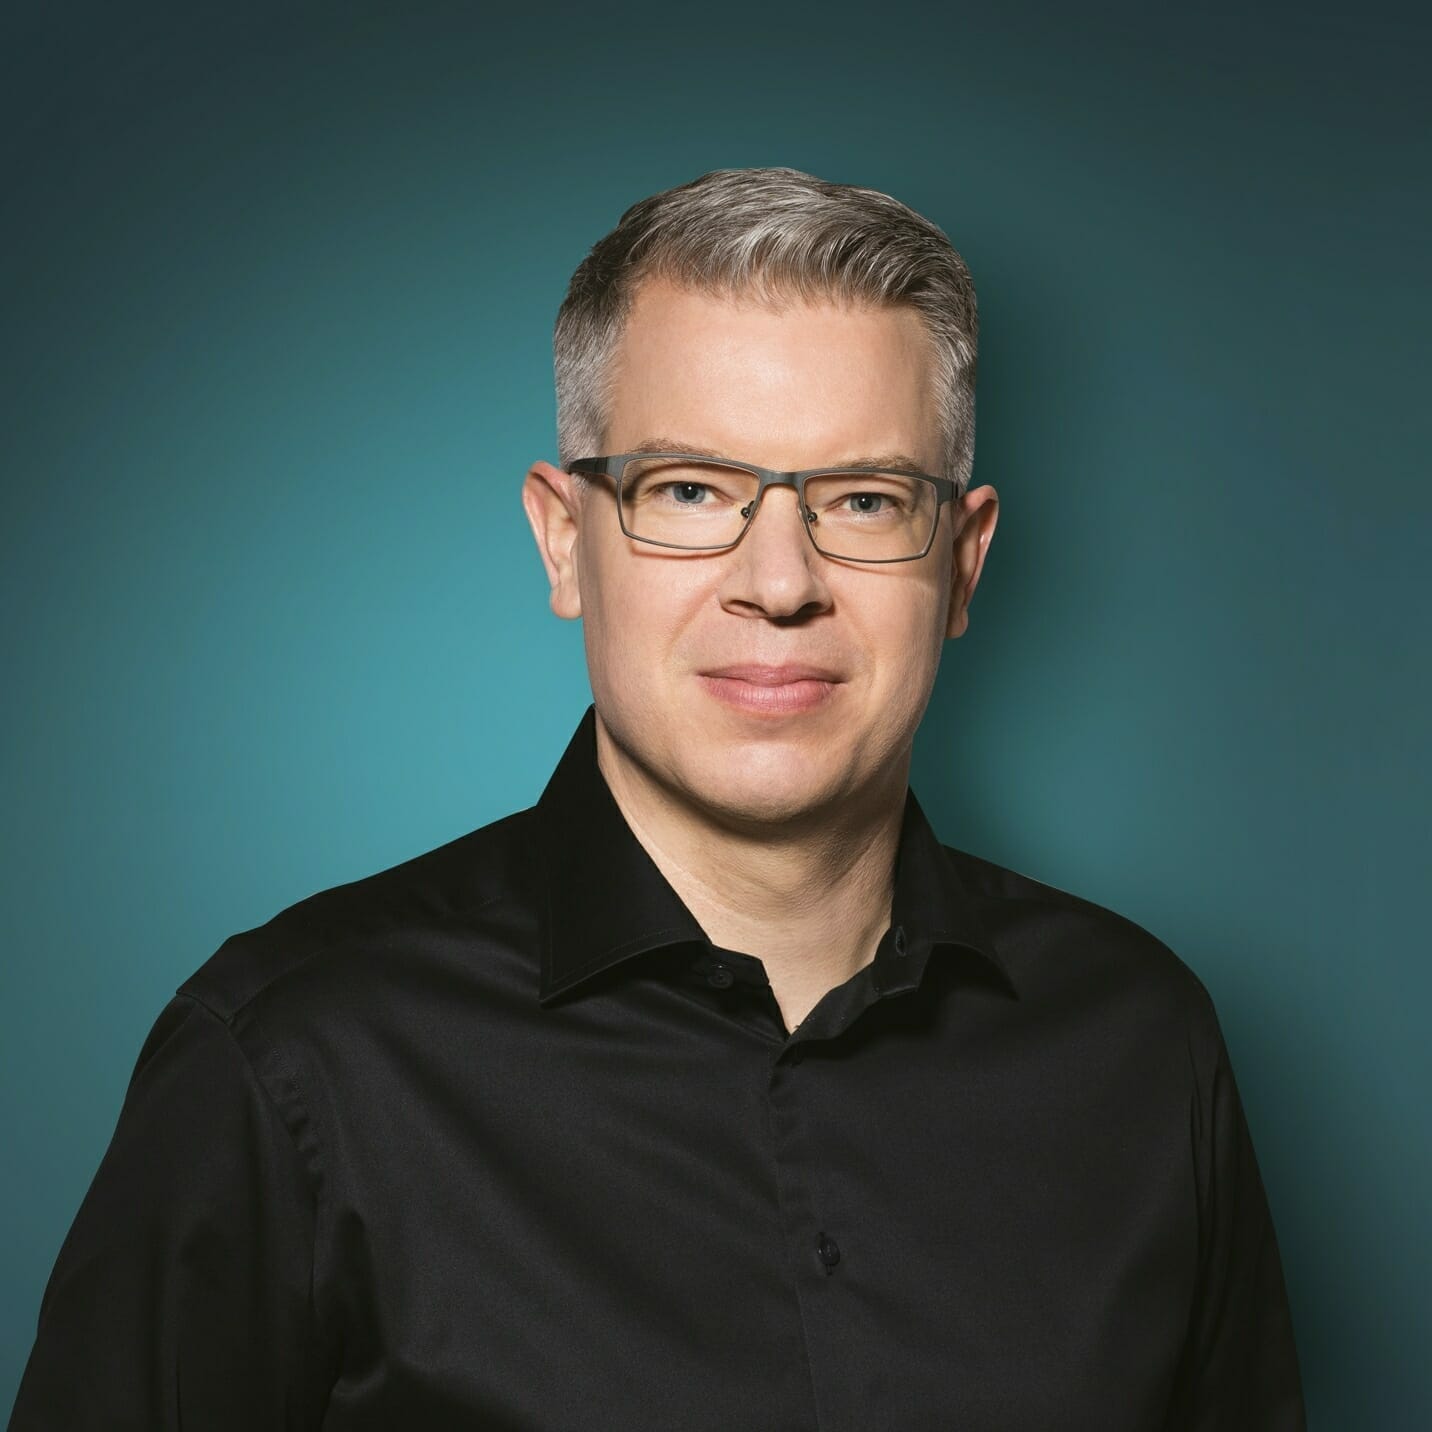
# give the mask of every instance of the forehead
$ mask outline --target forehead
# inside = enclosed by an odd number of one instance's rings
[[[769,303],[750,295],[716,295],[650,279],[637,290],[613,361],[607,451],[626,451],[662,433],[694,448],[786,468],[855,460],[860,452],[902,451],[916,454],[927,468],[936,461],[938,449],[932,342],[918,313],[911,308],[788,298]]]

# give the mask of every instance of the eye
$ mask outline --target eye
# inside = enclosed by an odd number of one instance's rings
[[[695,500],[686,500],[692,492],[702,493],[708,490],[706,484],[684,480],[662,484],[661,491],[678,494],[675,498],[676,505],[700,505],[699,499]]]
[[[852,493],[847,500],[862,504],[876,503],[883,501],[888,503],[889,499],[885,494],[871,492]],[[881,509],[867,505],[857,506],[855,510],[862,513],[871,513]]]

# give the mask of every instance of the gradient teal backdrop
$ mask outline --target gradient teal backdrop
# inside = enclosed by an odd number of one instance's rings
[[[51,1262],[108,1140],[141,1039],[174,987],[225,939],[313,891],[390,865],[534,801],[588,699],[579,626],[555,620],[518,494],[529,461],[555,457],[550,328],[571,269],[631,201],[715,167],[778,163],[890,191],[941,223],[972,265],[982,312],[977,480],[998,487],[1002,515],[965,638],[948,645],[912,780],[943,839],[1120,910],[1168,941],[1210,986],[1231,1047],[1280,1237],[1315,1426],[1381,1430],[1432,1427],[1428,973],[1428,187],[1425,24],[1376,7],[914,6],[545,7],[521,20],[456,3],[7,7],[0,47],[4,680],[0,1412],[14,1394]]]

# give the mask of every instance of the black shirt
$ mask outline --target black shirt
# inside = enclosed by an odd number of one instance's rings
[[[11,1425],[15,1432],[303,1429],[610,1429],[614,1432],[1135,1432],[1304,1428],[1298,1367],[1275,1234],[1217,1016],[1202,983],[1155,937],[1110,911],[940,843],[908,792],[888,929],[874,957],[787,1032],[758,955],[715,947],[629,830],[598,768],[590,706],[538,804],[379,874],[316,894],[228,941],[176,992],[144,1044],[109,1148],[57,1259]]]

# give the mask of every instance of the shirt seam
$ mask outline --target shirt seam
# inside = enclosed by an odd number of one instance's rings
[[[287,1116],[269,1089],[266,1080],[261,1076],[232,1028],[232,1016],[226,1017],[197,995],[182,990],[175,997],[187,1000],[201,1009],[223,1030],[249,1077],[281,1127],[298,1163],[304,1170],[306,1182],[314,1199],[316,1214],[322,1195],[322,1181],[320,1172],[314,1168],[314,1163],[295,1137]],[[312,1115],[297,1083],[289,1072],[281,1054],[272,1043],[260,1035],[266,1052],[272,1057],[289,1092],[302,1109],[312,1127]]]
[[[222,1014],[194,991],[191,986],[198,977],[198,972],[178,988],[176,994],[193,999],[222,1023],[227,1024],[247,1009],[273,986],[340,945],[347,935],[339,934],[298,958],[295,962],[272,975],[235,1005],[227,1016]],[[450,912],[453,917],[470,917],[490,906],[512,897],[512,892],[500,892],[495,895],[490,895],[472,904],[453,908]],[[373,936],[385,934],[401,923],[402,915],[393,915],[388,919],[365,930],[363,934]]]
[[[281,1051],[259,1031],[255,1031],[266,1053],[272,1060],[289,1096],[302,1111],[307,1125],[314,1133],[312,1153],[307,1152],[296,1137],[284,1109],[273,1096],[267,1081],[259,1072],[234,1031],[231,1018],[227,1018],[196,994],[181,991],[176,997],[184,999],[201,1010],[219,1026],[266,1107],[282,1130],[309,1191],[313,1209],[307,1289],[308,1308],[315,1345],[306,1355],[309,1377],[317,1376],[322,1356],[320,1350],[329,1344],[318,1312],[317,1281],[319,1229],[328,1206],[316,1123],[298,1082],[293,1076]]]

